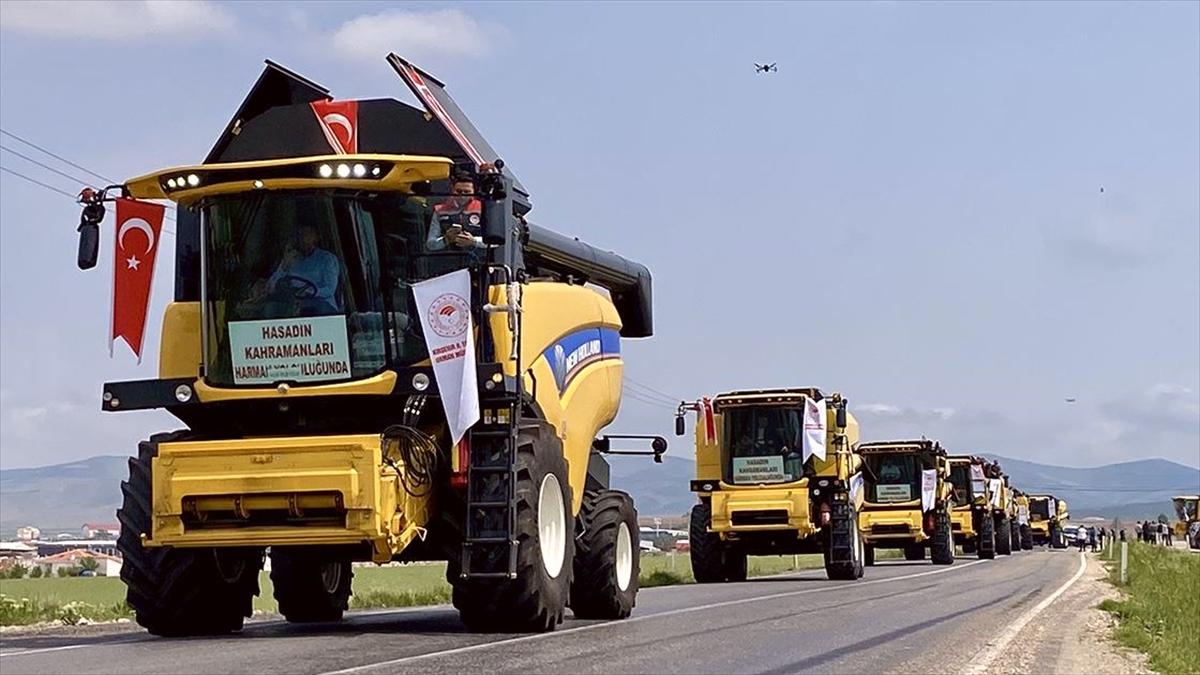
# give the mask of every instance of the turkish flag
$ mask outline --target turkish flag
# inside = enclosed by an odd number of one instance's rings
[[[110,348],[111,355],[116,338],[122,338],[137,356],[140,364],[143,340],[156,256],[165,209],[162,205],[125,198],[116,198],[116,235],[114,251],[114,274]]]
[[[325,100],[327,101],[314,101],[310,103],[325,136],[336,154],[354,154],[358,152],[357,114],[358,104],[357,100],[341,101]]]
[[[705,439],[706,444],[712,444],[716,442],[716,430],[714,410],[711,400],[706,397],[701,400],[701,413],[703,420]]]

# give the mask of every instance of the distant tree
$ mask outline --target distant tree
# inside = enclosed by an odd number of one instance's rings
[[[99,569],[99,563],[94,557],[85,557],[80,559],[79,566],[81,571],[89,570],[94,572]]]
[[[15,563],[3,571],[2,578],[15,579],[19,579],[24,577],[28,570],[26,567],[19,563]]]
[[[1165,524],[1170,522],[1169,517],[1165,514],[1160,513],[1157,518],[1157,522]]]
[[[44,571],[42,567],[38,566],[34,566],[30,572],[29,575],[30,578],[40,578],[44,576]]]

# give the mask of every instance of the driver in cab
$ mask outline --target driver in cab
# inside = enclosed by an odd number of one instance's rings
[[[288,248],[283,258],[269,279],[256,285],[252,301],[266,301],[272,309],[269,313],[287,315],[289,307],[297,309],[302,313],[311,315],[336,313],[340,311],[335,294],[339,279],[339,262],[334,254],[318,246],[319,236],[316,228],[311,225],[302,225],[298,232],[298,246]]]

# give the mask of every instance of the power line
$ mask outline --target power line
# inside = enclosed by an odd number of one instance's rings
[[[33,184],[69,198],[73,202],[77,202],[78,196],[24,174],[5,166],[0,165],[0,171],[6,172]],[[175,222],[174,214],[168,211],[164,214],[165,218],[171,222]],[[174,235],[176,234],[174,230],[165,227],[161,229],[163,233]]]
[[[59,170],[51,166],[20,152],[0,144],[0,150],[11,153],[60,176],[84,185],[89,185],[90,181],[84,180],[72,175]]]
[[[644,391],[647,396],[651,396],[676,404],[683,399],[680,397],[676,397],[661,391],[627,376],[624,379],[626,383]]]
[[[117,184],[120,182],[111,178],[101,175],[50,151],[9,131],[0,128],[0,133],[8,136],[24,144],[40,151],[71,166],[110,184]]]
[[[9,173],[29,182],[67,197],[73,201],[77,199],[77,196],[26,175],[4,166],[0,166],[0,170]]]

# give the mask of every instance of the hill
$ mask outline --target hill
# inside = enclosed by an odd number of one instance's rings
[[[1200,492],[1200,470],[1160,459],[1147,459],[1089,468],[1071,468],[995,456],[1018,488],[1031,492],[1049,492],[1068,501],[1073,518],[1092,516],[1119,517],[1126,520],[1154,517],[1160,513],[1173,514],[1170,498],[1182,492]],[[100,456],[77,462],[36,468],[0,470],[0,538],[11,538],[17,526],[34,525],[46,532],[77,531],[84,522],[113,522],[120,497],[119,482],[126,477],[126,457]],[[680,516],[686,514],[695,500],[688,487],[694,471],[693,461],[680,457],[665,457],[662,465],[643,458],[613,457],[611,461],[613,485],[634,495],[641,516]]]

